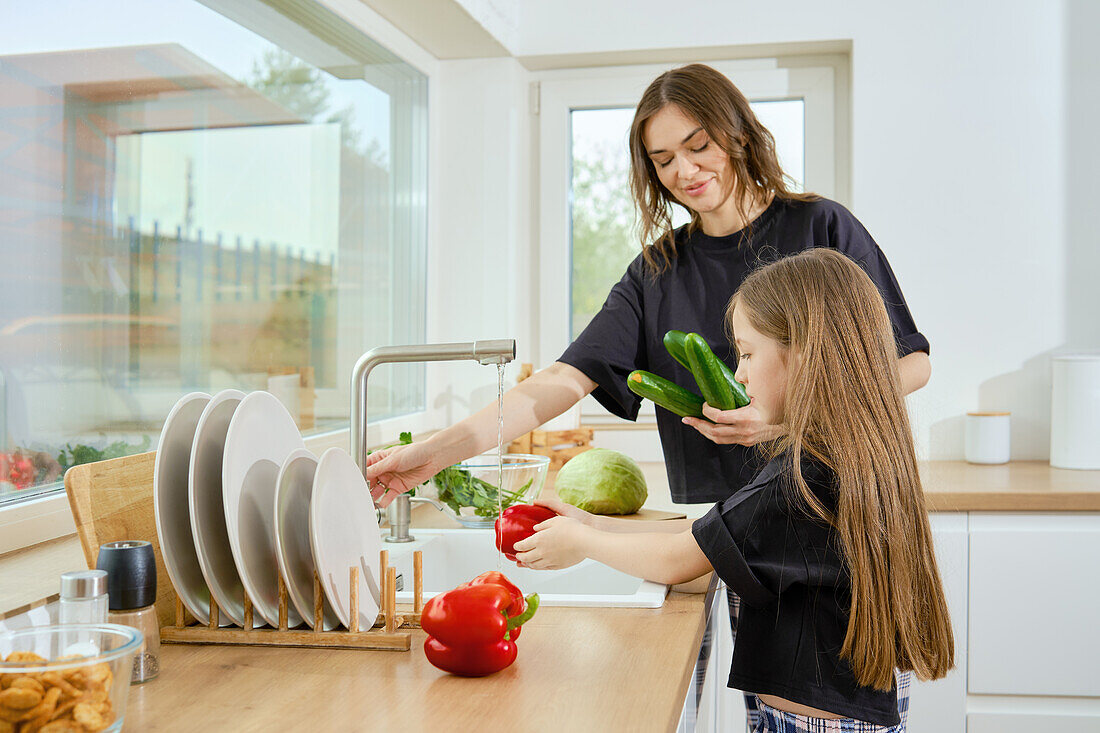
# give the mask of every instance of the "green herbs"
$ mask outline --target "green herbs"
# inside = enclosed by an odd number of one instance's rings
[[[501,507],[506,508],[522,499],[526,491],[531,485],[533,478],[515,491],[502,491],[496,486],[472,475],[469,471],[457,466],[451,466],[440,471],[432,479],[438,490],[439,499],[450,507],[458,515],[462,507],[473,507],[477,516],[486,518],[496,516],[498,493],[500,494]]]
[[[72,466],[121,457],[147,451],[151,445],[151,437],[146,434],[140,444],[131,444],[121,440],[113,442],[102,449],[82,444],[73,445],[69,444],[58,453],[57,460],[63,471]]]

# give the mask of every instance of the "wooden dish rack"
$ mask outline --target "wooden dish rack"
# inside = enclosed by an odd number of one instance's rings
[[[153,478],[155,451],[140,454],[74,466],[65,473],[64,483],[87,566],[94,569],[99,546],[106,542],[126,540],[148,540],[153,545],[158,577],[156,608],[163,640],[170,643],[260,645],[409,651],[411,644],[411,630],[418,628],[422,601],[422,557],[418,550],[414,555],[414,601],[411,615],[398,615],[395,606],[396,570],[388,564],[388,550],[381,550],[379,559],[382,611],[371,630],[358,629],[358,567],[349,568],[352,629],[323,630],[322,624],[315,624],[315,629],[287,629],[288,595],[281,578],[279,589],[279,628],[252,628],[252,602],[245,593],[245,628],[219,627],[220,613],[215,601],[211,597],[209,624],[188,623],[186,612],[169,579],[156,532],[153,505]],[[313,587],[315,622],[319,608],[323,612],[323,592],[316,572]]]
[[[208,624],[187,624],[184,606],[177,594],[175,602],[175,625],[161,627],[160,634],[162,642],[189,644],[255,645],[406,651],[411,649],[411,633],[407,629],[419,629],[423,590],[422,552],[414,551],[414,591],[413,614],[404,616],[396,614],[396,570],[388,562],[388,550],[381,550],[379,559],[382,609],[371,629],[364,631],[359,630],[359,567],[349,567],[349,582],[350,628],[323,629],[324,596],[319,575],[313,571],[313,628],[288,629],[288,592],[280,574],[278,587],[279,609],[279,628],[253,627],[253,607],[248,594],[244,592],[244,628],[220,627],[219,606],[211,595]]]

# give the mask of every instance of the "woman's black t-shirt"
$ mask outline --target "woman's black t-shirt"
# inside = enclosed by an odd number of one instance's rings
[[[775,695],[792,701],[884,727],[900,723],[896,687],[886,692],[858,685],[849,664],[840,657],[849,619],[851,585],[836,532],[828,523],[809,514],[794,492],[789,454],[770,461],[753,481],[693,523],[693,535],[719,576],[742,600],[728,686],[750,693]],[[801,464],[802,475],[814,495],[830,511],[835,513],[837,500],[834,474],[822,465],[806,458]]]
[[[689,371],[673,359],[663,347],[663,335],[670,329],[699,333],[731,368],[737,367],[733,350],[725,334],[725,312],[730,298],[751,270],[776,259],[815,247],[833,247],[857,262],[868,273],[883,295],[896,337],[899,357],[913,352],[930,350],[927,339],[918,331],[887,260],[865,228],[841,205],[827,199],[805,202],[776,199],[751,225],[751,239],[742,244],[742,232],[724,237],[711,237],[698,230],[689,235],[684,227],[676,231],[677,254],[669,270],[655,278],[648,272],[640,254],[630,265],[622,279],[612,289],[601,310],[558,360],[577,368],[598,384],[593,396],[612,414],[635,421],[642,400],[626,387],[627,374],[636,369],[648,370],[695,392],[699,391]],[[717,445],[664,409],[657,409],[657,421],[672,498],[679,503],[719,502],[744,485],[762,468],[754,450],[741,445]]]

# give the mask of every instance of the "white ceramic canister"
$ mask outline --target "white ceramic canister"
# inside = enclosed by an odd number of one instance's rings
[[[969,412],[966,416],[964,456],[967,462],[978,464],[1002,464],[1010,461],[1010,412]]]
[[[1053,467],[1071,469],[1100,469],[1100,354],[1083,354],[1052,357],[1051,441],[1050,446],[1050,463]]]

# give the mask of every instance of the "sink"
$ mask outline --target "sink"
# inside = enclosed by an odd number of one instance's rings
[[[592,560],[585,560],[575,566],[561,570],[548,571],[519,568],[505,557],[500,570],[526,594],[538,593],[541,605],[579,607],[623,607],[658,608],[663,605],[668,586],[631,576]],[[423,600],[470,580],[483,572],[497,569],[498,554],[494,542],[494,530],[460,529],[438,529],[428,530],[412,528],[416,541],[389,548],[390,562],[404,577],[403,590],[395,595],[398,603],[413,603],[413,551],[421,550],[423,554]]]

